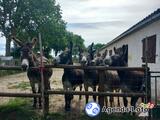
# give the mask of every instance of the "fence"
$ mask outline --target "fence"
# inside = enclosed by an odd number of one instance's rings
[[[160,111],[160,93],[159,95],[160,91],[160,87],[159,89],[160,81],[160,71],[152,71],[150,72],[151,76],[151,84],[152,98],[153,103],[154,101],[155,107],[152,111],[152,117],[156,120],[158,120],[160,117],[159,113]]]
[[[99,96],[98,100],[101,107],[104,105],[104,96],[111,96],[118,97],[116,96],[123,97],[131,97],[135,96],[140,97],[144,97],[146,102],[150,102],[151,98],[151,94],[150,77],[150,72],[148,68],[144,67],[115,67],[97,66],[87,66],[69,65],[46,65],[45,68],[64,68],[81,69],[88,69],[86,70],[94,69],[99,71],[99,79],[100,77],[99,86],[99,91],[97,92],[87,92],[81,91],[83,92],[77,91],[66,91],[60,90],[62,91],[53,90],[49,90],[41,89],[43,90],[41,93],[41,94],[23,93],[12,93],[0,92],[0,96],[7,97],[42,97],[43,105],[43,111],[44,117],[49,111],[49,103],[48,99],[46,102],[45,98],[49,97],[49,95],[53,94],[53,95],[57,94],[66,95],[64,94],[79,95],[94,95]],[[104,71],[107,70],[119,70],[136,71],[144,71],[145,73],[145,85],[147,86],[146,89],[145,93],[119,93],[105,92],[104,89],[104,77],[103,79]],[[0,66],[0,70],[21,70],[21,67],[19,66]],[[152,116],[149,116],[149,120],[150,118]],[[43,96],[42,94],[43,92],[44,94]],[[41,69],[41,66],[40,68],[37,69]]]

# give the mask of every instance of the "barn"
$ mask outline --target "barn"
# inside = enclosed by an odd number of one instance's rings
[[[148,44],[147,46],[148,50],[148,54],[147,56],[148,60],[148,65],[152,71],[160,71],[160,9],[158,9],[139,22],[124,32],[108,43],[99,51],[102,53],[107,49],[109,51],[109,55],[115,54],[114,53],[113,49],[114,47],[118,48],[122,46],[123,45],[128,45],[128,66],[133,67],[138,67],[142,66],[145,62],[144,56],[145,57],[144,53],[145,49],[145,41],[146,39]]]

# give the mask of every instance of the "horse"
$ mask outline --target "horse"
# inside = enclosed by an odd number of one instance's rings
[[[41,93],[41,73],[39,68],[31,68],[34,67],[39,67],[37,66],[41,63],[39,63],[39,59],[35,56],[37,55],[33,53],[33,49],[37,42],[37,38],[33,38],[32,41],[33,42],[29,42],[23,43],[19,40],[16,37],[12,36],[12,40],[21,47],[21,66],[23,71],[27,71],[27,76],[28,76],[31,87],[33,93],[36,93],[36,86],[34,85],[38,84],[38,93]],[[45,68],[43,71],[44,81],[44,85],[45,89],[49,89],[51,88],[50,86],[50,82],[49,80],[52,75],[52,69],[50,68]],[[35,109],[37,106],[37,99],[38,98],[34,97],[33,106]],[[42,106],[41,101],[41,97],[39,97],[39,107],[41,108]],[[43,60],[44,63],[46,63],[46,60]]]
[[[96,70],[88,70],[84,69],[84,74],[85,72],[84,77],[84,87],[85,91],[88,91],[88,88],[91,87],[93,91],[96,91],[96,87],[98,86],[99,80],[98,71]],[[82,66],[94,66],[94,62],[93,59],[94,61],[94,56],[95,50],[93,48],[94,43],[92,43],[89,48],[88,53],[89,54],[84,54],[82,53],[80,62]],[[88,103],[89,96],[88,95],[84,96],[86,97],[86,103]],[[93,95],[93,100],[96,101],[96,97],[97,96]]]
[[[144,92],[144,73],[145,75],[144,71],[137,71],[121,70],[117,70],[119,78],[120,78],[120,87],[123,93],[124,91],[126,93],[131,92]],[[115,54],[109,57],[108,57],[104,60],[106,64],[108,64],[110,66],[116,67],[121,66],[119,67],[127,66],[127,62],[125,61],[129,58],[126,58],[127,55],[125,54],[128,54],[128,48],[127,50],[128,46],[127,45],[123,45],[117,52],[117,49],[114,47]],[[136,101],[137,103],[138,98],[137,96],[133,96],[132,98],[131,96],[131,106],[136,106]],[[126,97],[123,97],[124,106],[127,107],[128,103],[128,101]]]
[[[82,85],[84,81],[84,71],[80,69],[64,68],[64,72],[62,77],[63,89],[66,91],[73,91],[79,86],[80,88],[80,92],[82,89]],[[70,42],[69,47],[58,56],[57,56],[55,60],[55,64],[62,64],[73,65],[72,56],[72,52],[73,44],[74,43]],[[73,95],[71,95],[65,94],[65,111],[70,111],[71,107],[71,100],[73,99]],[[80,97],[81,99],[81,96]]]

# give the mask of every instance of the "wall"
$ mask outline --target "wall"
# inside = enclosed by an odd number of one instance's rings
[[[157,38],[156,39],[156,64],[154,63],[150,63],[148,64],[152,71],[153,70],[159,70],[160,72],[160,20],[157,21],[147,26],[142,29],[138,30],[137,32],[133,33],[116,42],[107,47],[108,50],[113,50],[113,47],[117,47],[116,48],[120,47],[124,44],[128,44],[128,65],[131,67],[138,67],[142,66],[143,62],[142,64],[142,58],[141,60],[142,54],[142,39],[146,37],[147,36],[151,36],[155,34],[156,34]],[[102,50],[101,53],[105,51],[103,50]]]
[[[147,26],[142,29],[141,29],[136,32],[131,34],[124,38],[119,41],[118,41],[114,43],[109,46],[105,48],[112,51],[115,46],[117,48],[122,46],[124,44],[128,44],[128,66],[131,67],[141,67],[143,63],[142,62],[142,58],[141,60],[142,54],[142,39],[146,37],[151,36],[156,34],[156,63],[149,63],[148,65],[151,71],[160,71],[160,20],[157,21]],[[151,91],[152,97],[154,100],[155,90],[155,83],[153,78],[151,81]],[[158,99],[160,99],[160,88],[158,87]],[[157,86],[160,86],[160,78],[158,78],[157,85]],[[106,50],[102,50],[101,53],[102,53]]]

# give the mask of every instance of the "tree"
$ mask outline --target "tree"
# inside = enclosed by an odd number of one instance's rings
[[[74,46],[73,50],[73,54],[76,55],[78,54],[78,50],[79,46],[81,49],[85,49],[84,43],[84,39],[79,35],[77,35],[71,32],[68,32],[66,38],[68,42],[71,41],[73,42]]]
[[[66,29],[65,31],[66,24],[62,19],[60,7],[59,5],[56,5],[55,0],[0,0],[0,31],[4,37],[5,35],[6,40],[6,56],[10,55],[10,42],[11,42],[10,38],[11,34],[16,36],[22,40],[26,41],[26,40],[30,39],[35,36],[40,32],[42,35],[42,42],[44,46],[44,48],[47,48],[48,44],[51,43],[55,43],[57,39],[56,40],[58,34],[60,34],[60,36],[65,33]]]

